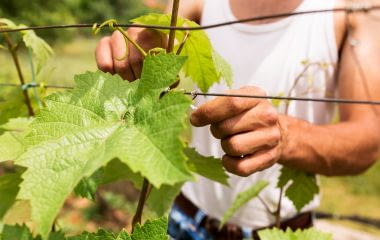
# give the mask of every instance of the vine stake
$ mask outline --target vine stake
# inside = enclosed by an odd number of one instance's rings
[[[152,186],[146,178],[144,178],[143,184],[138,203],[137,209],[132,221],[132,233],[137,223],[141,224],[141,220],[145,203],[147,199],[148,198],[152,188]],[[174,0],[171,21],[171,25],[172,27],[177,25],[178,14],[179,6],[179,0]],[[172,52],[174,48],[175,34],[176,33],[174,29],[171,29],[169,35],[169,39],[167,51],[168,53]],[[179,83],[179,81],[177,81],[177,82],[172,85],[174,85]]]
[[[170,27],[177,27],[177,23],[179,8],[179,4],[180,0],[174,0],[173,5],[171,21],[171,23]],[[167,48],[167,52],[169,53],[173,52],[174,48],[175,37],[176,31],[175,29],[170,29],[169,36],[168,44]],[[170,86],[170,89],[174,89],[174,88],[178,87],[178,86],[180,82],[179,77],[177,77],[177,81]],[[182,49],[184,42],[183,43],[178,50],[180,51],[176,54],[178,55]],[[184,40],[185,42],[188,36],[186,36]]]
[[[15,65],[18,75],[21,85],[24,85],[25,83],[24,77],[22,72],[19,60],[17,53],[17,49],[16,46],[15,46],[7,33],[3,33],[3,35],[7,43],[9,52],[11,53],[13,61]],[[29,116],[33,116],[35,115],[27,89],[25,89],[24,88],[23,93],[25,100],[26,106],[27,104],[28,112]]]
[[[174,0],[173,5],[171,21],[171,27],[176,27],[177,25],[178,14],[179,8],[179,4],[180,0]],[[167,52],[170,53],[173,51],[174,47],[175,36],[176,30],[174,29],[170,29],[169,38],[168,43]]]

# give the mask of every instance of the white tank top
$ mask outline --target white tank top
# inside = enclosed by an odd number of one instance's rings
[[[233,90],[248,85],[261,87],[271,95],[287,95],[297,77],[300,76],[299,82],[293,92],[292,96],[315,97],[330,97],[334,95],[335,87],[334,69],[338,58],[335,34],[333,13],[324,13],[290,17],[268,24],[256,25],[240,24],[208,30],[207,32],[215,49],[231,64],[234,74]],[[187,183],[183,188],[183,193],[188,198],[208,215],[220,219],[230,206],[236,195],[254,184],[259,180],[266,180],[271,183],[260,195],[272,212],[276,210],[279,192],[276,186],[281,166],[276,165],[266,170],[253,174],[246,178],[230,175],[229,188],[201,177],[195,183]],[[261,228],[273,224],[275,219],[258,199],[254,199],[238,211],[230,221],[243,227]],[[318,124],[325,124],[331,122],[333,111],[333,106],[324,103],[302,102],[291,102],[287,114]],[[202,21],[202,25],[217,23],[236,20],[231,10],[228,0],[205,0]],[[212,137],[208,127],[194,128],[192,144],[201,154],[219,157],[224,156],[219,141]],[[304,0],[295,11],[303,11],[321,9],[330,9],[334,7],[334,0]],[[282,218],[289,218],[297,214],[296,210],[290,201],[285,198],[282,204]],[[209,92],[223,92],[228,89],[225,85],[219,84],[211,88]],[[319,197],[316,198],[302,210],[311,210],[319,205]],[[197,97],[197,105],[211,99],[206,97]],[[284,111],[283,103],[278,111]]]

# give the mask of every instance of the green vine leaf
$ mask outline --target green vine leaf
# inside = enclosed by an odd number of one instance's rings
[[[23,38],[23,40],[26,46],[27,47],[31,49],[36,60],[36,73],[38,74],[44,66],[49,58],[53,55],[53,51],[51,47],[41,38],[36,35],[34,31],[24,31],[22,32]]]
[[[216,70],[217,70],[219,77],[219,78],[223,78],[227,85],[227,86],[232,87],[233,81],[233,71],[231,66],[219,53],[214,50],[213,53],[213,58]]]
[[[207,35],[204,31],[194,31],[189,33],[188,37],[184,44],[180,55],[184,56],[188,56],[188,60],[185,64],[184,69],[185,74],[188,76],[197,84],[201,91],[206,92],[213,84],[221,82],[220,81],[222,77],[230,87],[232,84],[232,69],[222,57],[215,52]],[[153,13],[132,20],[133,23],[155,25],[170,26],[171,15],[166,15]],[[199,26],[197,23],[183,18],[178,18],[177,26],[182,26],[195,27]],[[184,31],[176,31],[176,37],[179,43],[182,43],[186,35]],[[157,30],[165,34],[169,34],[169,30]],[[176,50],[179,47],[177,43]]]
[[[153,188],[151,192],[147,201],[147,205],[148,205],[150,210],[156,213],[157,216],[162,216],[167,214],[172,206],[175,199],[179,194],[184,183],[183,181],[182,183],[178,183],[173,186],[165,185],[164,185],[159,188]]]
[[[124,230],[121,232],[120,232],[116,239],[117,240],[131,240],[131,238],[129,234]]]
[[[215,158],[211,157],[206,157],[199,154],[195,149],[191,148],[186,148],[184,152],[188,159],[187,165],[191,171],[200,175],[204,177],[220,183],[224,185],[228,186],[228,176],[224,170],[220,159]],[[173,186],[163,185],[159,189],[153,188],[147,203],[150,209],[155,212],[159,217],[167,213],[172,205],[176,197],[179,194],[184,183],[179,183]],[[158,201],[161,204],[157,204]]]
[[[224,169],[221,163],[221,160],[213,157],[206,157],[199,154],[195,149],[191,148],[186,148],[185,151],[184,151],[188,158],[188,164],[191,171],[200,175],[204,177],[220,183],[224,185],[228,186],[228,176],[224,170]]]
[[[41,240],[40,236],[35,237],[34,238],[31,232],[26,225],[5,225],[3,230],[1,234],[0,235],[0,240]],[[55,232],[50,234],[49,239],[50,240],[66,240],[63,233],[61,232]]]
[[[116,240],[115,235],[111,232],[103,229],[99,229],[96,233],[92,233],[86,232],[83,233],[79,236],[70,237],[66,240]],[[130,238],[125,238],[126,240],[130,240]],[[123,238],[120,240],[124,240]],[[119,240],[118,238],[117,240]]]
[[[28,228],[24,225],[22,226],[18,225],[14,226],[5,225],[1,235],[1,237],[0,239],[5,240],[34,240],[34,239]]]
[[[20,27],[18,26],[12,21],[8,19],[4,18],[0,18],[0,30],[1,28],[12,29]]]
[[[51,233],[49,237],[49,240],[66,240],[66,239],[63,233],[61,232],[53,232],[55,233]]]
[[[168,219],[165,217],[163,217],[158,219],[151,221],[153,220],[147,220],[144,224],[143,226],[142,226],[138,224],[135,228],[132,235],[132,240],[148,240],[146,239],[153,240],[168,240],[169,238],[167,234],[168,223]]]
[[[221,228],[235,213],[235,212],[251,200],[259,195],[261,191],[269,185],[269,183],[265,181],[259,181],[253,186],[242,192],[238,194],[231,206],[226,212],[223,217],[221,221],[220,226]]]
[[[74,193],[78,196],[89,199],[90,200],[95,201],[95,195],[99,185],[102,183],[103,175],[103,169],[100,169],[94,173],[91,177],[84,177],[74,189]]]
[[[0,88],[0,124],[3,124],[10,120],[10,119],[20,117],[27,117],[28,113],[28,112],[24,99],[21,88]]]
[[[8,209],[2,220],[2,223],[9,225],[21,224],[25,224],[32,227],[31,216],[31,209],[30,205],[28,201],[21,201],[16,199],[16,200],[12,206]],[[21,180],[21,175],[20,178]]]
[[[297,211],[301,211],[303,207],[313,200],[314,196],[319,193],[319,187],[317,183],[316,176],[312,174],[310,174],[294,169],[286,167],[283,167],[279,179],[277,186],[280,188],[286,187],[285,194],[293,203]]]
[[[15,119],[11,119],[5,124],[0,127],[4,132],[0,137],[0,162],[7,161],[12,161],[16,159],[19,155],[23,153],[24,150],[23,139],[30,131],[29,126],[32,120],[33,119],[27,118],[17,118]]]
[[[288,228],[285,232],[276,228],[272,228],[274,229],[267,229],[260,231],[259,230],[259,234],[260,240],[313,240],[332,240],[332,238],[331,234],[328,234],[317,231],[316,229],[298,230],[294,232]]]
[[[9,132],[5,132],[4,134],[0,136],[0,150],[1,154],[0,158],[0,162],[8,161],[12,161],[16,159],[19,155],[21,152],[22,154],[23,147],[20,143],[20,141],[13,135]]]
[[[23,41],[27,47],[31,49],[36,59],[36,73],[38,74],[45,64],[48,59],[53,55],[53,51],[52,49],[42,38],[38,37],[34,31],[22,31],[21,33]],[[5,26],[0,27],[5,27],[9,29],[22,28],[28,27],[27,26],[20,24],[22,25],[17,25],[9,19],[1,18],[0,23]]]
[[[142,184],[143,178],[140,174],[132,172],[132,170],[125,164],[118,159],[113,159],[115,160],[110,161],[106,166],[99,169],[90,177],[83,178],[75,188],[74,193],[78,196],[94,201],[96,192],[99,186],[102,185],[114,182],[121,180],[128,179],[134,183],[135,187],[139,188]]]
[[[96,171],[91,177],[82,179],[76,187],[74,191],[76,195],[86,198],[90,200],[94,201],[96,192],[99,186],[102,185],[120,180],[127,179],[133,182],[134,186],[139,189],[141,189],[143,178],[140,174],[132,172],[130,168],[126,164],[122,163],[119,159],[115,159],[110,162],[104,167]],[[156,213],[157,216],[162,216],[168,213],[177,195],[179,194],[184,183],[183,182],[172,185],[163,185],[159,188],[153,187],[148,199],[147,204],[150,210]]]
[[[192,179],[192,175],[186,164],[186,157],[183,152],[184,146],[179,137],[184,128],[184,120],[191,102],[189,98],[180,93],[170,92],[160,99],[160,94],[174,82],[186,58],[170,54],[159,54],[155,56],[148,56],[144,63],[141,79],[131,83],[124,81],[119,77],[99,72],[80,75],[76,77],[76,88],[71,91],[53,94],[46,99],[47,108],[43,109],[31,126],[32,130],[26,139],[28,150],[18,158],[17,164],[26,167],[27,171],[22,176],[24,181],[20,186],[19,199],[29,200],[32,210],[32,219],[36,225],[37,232],[41,234],[43,239],[47,238],[53,222],[65,200],[83,178],[90,177],[93,173],[113,159],[117,158],[124,163],[134,172],[139,173],[150,181],[154,187],[159,188],[163,185],[172,185]]]
[[[80,236],[76,236],[67,238],[67,240],[168,240],[167,230],[168,222],[167,217],[157,219],[153,220],[148,220],[142,225],[136,225],[134,232],[131,234],[124,230],[121,231],[116,237],[114,233],[109,231],[101,229],[94,233],[90,233],[86,232],[81,234]]]
[[[21,182],[21,172],[16,172],[18,173],[6,174],[0,177],[0,194],[1,198],[0,205],[0,219],[1,221],[3,217],[7,211],[15,202],[17,194],[19,190],[19,185]]]

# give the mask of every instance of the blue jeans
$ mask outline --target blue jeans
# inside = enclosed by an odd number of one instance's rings
[[[188,216],[175,205],[174,205],[171,210],[169,217],[168,233],[173,239],[178,240],[211,240],[213,239],[207,231],[207,230],[200,226],[201,222],[205,216],[205,215],[202,211],[198,211],[194,219]]]
[[[169,217],[169,221],[168,232],[172,239],[177,240],[213,240],[213,238],[209,232],[205,228],[200,225],[202,221],[206,215],[199,209],[194,219],[188,216],[176,205],[174,205],[171,210]],[[243,239],[252,239],[252,228],[242,228],[243,234]]]

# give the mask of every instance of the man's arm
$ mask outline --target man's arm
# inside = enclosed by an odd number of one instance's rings
[[[368,105],[350,105],[340,104],[339,109],[340,123],[332,125],[318,126],[284,116],[279,118],[286,130],[284,135],[286,144],[280,163],[310,171],[330,175],[358,174],[373,164],[379,156],[380,142],[380,108]],[[366,13],[352,15],[349,18],[352,26],[348,40],[344,46],[340,64],[338,83],[339,97],[343,98],[371,100],[380,100],[380,22],[371,19]],[[352,41],[358,42],[354,47],[351,43]]]
[[[360,173],[373,164],[379,156],[380,144],[380,108],[367,105],[339,105],[340,122],[336,124],[322,125],[315,125],[293,117],[278,114],[268,101],[251,99],[239,99],[217,98],[202,106],[192,114],[191,119],[194,126],[203,126],[211,124],[211,131],[215,137],[221,139],[221,144],[226,154],[223,158],[223,163],[227,170],[238,175],[245,176],[272,166],[276,162],[302,170],[325,175],[347,175]],[[352,37],[360,41],[354,48],[355,56],[349,43],[345,44],[342,55],[338,80],[339,88],[339,97],[344,98],[366,100],[380,100],[380,22],[370,19],[364,14],[355,14],[352,18]],[[262,90],[252,87],[233,91],[235,93],[265,95]],[[358,62],[360,63],[365,78],[362,76]]]

